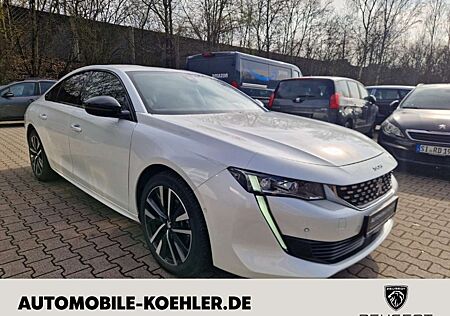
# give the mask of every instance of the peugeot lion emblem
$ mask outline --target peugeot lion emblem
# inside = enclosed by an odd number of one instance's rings
[[[385,286],[385,298],[389,306],[390,306],[396,311],[400,309],[405,303],[407,298],[408,288],[407,286]]]
[[[445,130],[447,126],[444,124],[440,124],[439,127],[439,129],[444,130]]]
[[[377,190],[377,195],[381,195],[383,190],[383,180],[380,178],[377,182],[376,186]]]

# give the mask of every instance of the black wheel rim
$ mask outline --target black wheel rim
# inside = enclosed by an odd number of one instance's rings
[[[154,247],[155,252],[159,258],[168,264],[176,266],[185,262],[189,255],[191,249],[192,239],[192,233],[189,216],[183,203],[177,194],[170,188],[161,185],[153,188],[148,195],[145,202],[145,227],[151,246]]]
[[[31,165],[33,171],[37,176],[42,175],[43,170],[44,166],[43,153],[43,149],[39,139],[36,135],[32,135],[30,139],[29,150]]]

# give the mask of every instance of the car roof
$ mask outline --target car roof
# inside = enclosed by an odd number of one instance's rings
[[[56,83],[57,81],[58,80],[50,79],[40,79],[36,78],[38,79],[29,79],[14,81],[4,85],[0,86],[1,87],[5,87],[13,84],[31,82],[33,83],[38,82],[51,82]]]
[[[304,76],[302,77],[285,79],[280,81],[300,80],[311,79],[315,79],[330,80],[334,81],[345,80],[349,80],[358,82],[357,80],[350,78],[334,76]]]
[[[194,72],[183,70],[167,68],[157,67],[153,67],[137,65],[125,64],[111,64],[109,65],[92,65],[79,68],[73,71],[80,72],[78,71],[98,70],[102,70],[119,71],[123,72],[138,71],[146,71],[163,72],[167,72],[190,73],[194,73]]]
[[[217,56],[223,56],[238,55],[249,59],[253,59],[256,61],[258,61],[270,63],[282,66],[283,65],[287,67],[294,68],[300,70],[298,66],[293,64],[278,60],[268,58],[254,55],[241,52],[237,51],[220,51],[216,52],[211,52],[211,54],[213,54]],[[204,54],[203,53],[201,54],[197,54],[189,56],[188,55],[188,59],[204,58]]]
[[[377,85],[373,86],[366,86],[367,89],[409,89],[411,90],[415,88],[415,86],[399,85]]]

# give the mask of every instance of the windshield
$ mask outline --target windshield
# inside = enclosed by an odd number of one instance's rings
[[[446,86],[437,86],[421,87],[416,89],[406,97],[402,103],[401,108],[424,109],[433,109],[450,110],[450,85]]]
[[[265,111],[260,107],[252,99],[246,96],[241,92],[221,81],[200,75],[187,73],[177,72],[133,71],[127,73],[130,77],[138,91],[147,109],[150,113],[163,114],[190,114],[217,113],[241,111]]]

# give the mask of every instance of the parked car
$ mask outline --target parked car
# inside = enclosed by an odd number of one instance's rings
[[[411,91],[416,87],[412,86],[404,86],[384,85],[379,86],[370,86],[366,87],[369,93],[370,94],[376,97],[376,104],[379,109],[376,121],[377,125],[381,124],[388,116],[392,114],[393,110],[390,105],[393,101],[400,100],[400,101]]]
[[[37,179],[47,182],[57,173],[114,210],[141,223],[150,251],[162,267],[177,275],[192,276],[213,265],[238,275],[248,277],[328,277],[364,258],[386,239],[392,227],[397,200],[397,182],[392,173],[397,164],[394,158],[376,143],[357,132],[327,123],[269,111],[240,91],[221,81],[204,75],[184,71],[127,65],[86,66],[69,74],[29,107],[26,114],[26,126],[32,170]]]
[[[259,100],[267,105],[271,94],[279,81],[283,79],[301,77],[302,73],[298,67],[292,64],[282,62],[239,52],[214,52],[194,55],[187,58],[186,65],[186,69],[211,76],[224,81],[239,89],[251,97]]]
[[[376,99],[370,95],[362,84],[352,79],[337,77],[304,77],[300,78],[284,80],[279,83],[267,106],[273,111],[282,112],[325,121],[354,129],[370,136],[373,134],[378,107],[375,105]]]
[[[401,101],[394,102],[393,106],[398,106],[391,116],[383,122],[379,136],[379,143],[396,157],[398,161],[431,166],[450,167],[450,84],[432,84],[428,85],[421,85],[416,88]]]
[[[23,120],[25,112],[30,103],[37,99],[41,95],[47,91],[56,81],[52,80],[26,80],[9,84],[0,88],[0,121]]]

